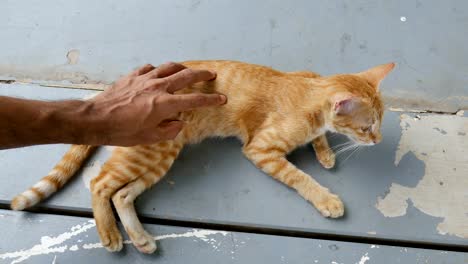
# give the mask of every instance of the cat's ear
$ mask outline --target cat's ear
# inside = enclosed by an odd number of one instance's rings
[[[395,65],[395,63],[387,63],[389,64],[385,64],[374,67],[363,72],[358,73],[357,75],[361,77],[366,79],[371,85],[377,89],[379,88],[379,85],[382,80],[394,69]]]
[[[345,94],[343,95],[338,95],[334,97],[333,104],[333,109],[336,115],[349,115],[355,112],[355,111],[359,106],[360,100],[359,98],[349,94]]]

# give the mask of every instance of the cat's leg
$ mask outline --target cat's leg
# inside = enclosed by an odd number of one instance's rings
[[[342,202],[337,195],[333,194],[326,188],[322,186],[310,176],[297,168],[284,157],[289,150],[287,146],[291,145],[280,136],[271,131],[267,132],[261,132],[253,138],[251,142],[245,146],[243,150],[245,155],[258,167],[268,174],[290,187],[296,189],[301,196],[314,205],[323,216],[336,218],[344,215],[344,207]]]
[[[135,146],[131,148],[116,148],[108,161],[103,166],[98,176],[92,180],[90,186],[92,197],[92,207],[97,229],[102,244],[108,251],[121,251],[123,242],[121,234],[119,231],[111,206],[110,200],[113,194],[123,186],[147,172],[146,171],[150,164],[134,151]]]
[[[329,146],[328,141],[325,135],[326,134],[324,134],[312,140],[312,145],[315,151],[317,159],[321,164],[324,168],[329,169],[335,166],[335,155],[333,151]]]
[[[155,150],[161,157],[160,161],[156,161],[152,168],[145,174],[131,182],[114,194],[112,198],[115,207],[122,223],[127,233],[135,246],[140,252],[149,254],[154,252],[157,247],[153,236],[147,232],[146,232],[138,218],[134,205],[134,200],[142,193],[156,183],[167,173],[183,146],[181,143],[166,142],[164,143],[156,144],[157,148]]]

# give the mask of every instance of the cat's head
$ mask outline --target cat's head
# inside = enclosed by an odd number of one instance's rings
[[[373,145],[379,143],[382,137],[380,131],[384,110],[383,102],[380,95],[379,88],[380,83],[385,77],[394,67],[395,63],[390,63],[372,68],[366,71],[355,74],[338,75],[330,77],[330,80],[333,84],[334,92],[329,99],[331,111],[329,122],[330,129],[342,134],[346,135],[356,143],[364,145]]]

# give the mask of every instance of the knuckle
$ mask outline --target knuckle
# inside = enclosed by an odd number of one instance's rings
[[[182,72],[185,77],[190,78],[195,74],[194,70],[189,68],[185,69],[184,68],[183,72]]]
[[[165,88],[167,87],[169,82],[167,80],[163,79],[149,79],[144,81],[144,88]]]
[[[163,64],[163,65],[168,67],[170,68],[177,67],[179,64],[172,61],[169,61]]]

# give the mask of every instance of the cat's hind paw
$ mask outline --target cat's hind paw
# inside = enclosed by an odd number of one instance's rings
[[[152,254],[157,248],[156,243],[154,237],[145,231],[141,232],[143,233],[129,233],[129,235],[135,247],[141,252],[147,254]]]
[[[120,251],[123,247],[123,241],[122,236],[119,231],[117,227],[114,228],[116,229],[112,228],[109,230],[104,230],[103,234],[101,236],[101,240],[102,244],[107,250],[111,252],[115,252]]]

